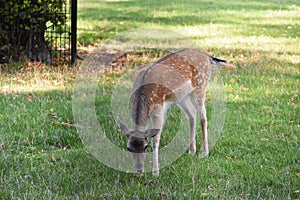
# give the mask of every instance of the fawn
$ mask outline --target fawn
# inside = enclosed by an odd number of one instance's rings
[[[202,132],[202,155],[206,156],[209,154],[207,128],[207,123],[205,103],[206,89],[211,75],[212,65],[216,65],[231,66],[224,60],[215,58],[204,52],[198,50],[188,49],[182,49],[169,54],[165,56],[153,63],[143,68],[138,72],[133,85],[132,94],[130,99],[131,103],[131,118],[133,125],[131,129],[118,119],[117,121],[120,128],[127,138],[127,147],[128,151],[132,152],[132,156],[135,169],[138,173],[144,172],[144,164],[145,152],[148,146],[147,138],[152,138],[153,158],[153,175],[159,175],[158,152],[161,132],[164,125],[164,118],[167,109],[174,105],[178,105],[185,114],[189,122],[189,133],[190,137],[189,154],[196,154],[196,148],[195,136],[196,132],[196,121],[197,113],[199,113]],[[150,130],[148,124],[149,117],[152,120],[153,126]]]

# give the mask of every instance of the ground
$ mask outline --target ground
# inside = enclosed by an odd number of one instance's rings
[[[213,76],[212,80],[222,80],[227,96],[225,122],[222,133],[206,159],[201,158],[199,152],[194,156],[185,153],[173,163],[162,169],[159,177],[153,177],[151,173],[133,174],[115,170],[99,162],[86,148],[78,134],[72,110],[73,92],[78,70],[64,65],[56,67],[47,66],[39,63],[21,62],[1,65],[0,100],[0,193],[1,199],[187,199],[299,199],[300,192],[299,143],[299,89],[300,85],[299,56],[299,21],[297,17],[300,9],[299,1],[246,1],[207,1],[202,4],[196,1],[167,3],[158,1],[136,1],[79,1],[79,41],[81,45],[91,44],[94,49],[105,39],[134,27],[155,26],[187,33],[188,37],[198,40],[201,47],[213,55],[228,60],[236,65],[235,69],[220,71],[220,76]],[[117,64],[103,75],[97,84],[96,115],[100,125],[104,124],[106,136],[120,148],[126,150],[125,139],[114,120],[110,106],[113,89],[123,75],[127,73],[125,65],[132,69],[161,57],[165,52],[158,48],[126,55],[118,61],[124,68],[119,68]],[[162,139],[162,146],[167,145],[176,134],[180,113],[175,108],[168,117]],[[209,124],[213,116],[211,95],[209,89],[207,98]],[[201,135],[197,134],[198,150],[201,144]],[[94,52],[81,53],[87,59]],[[86,61],[79,61],[79,66]]]

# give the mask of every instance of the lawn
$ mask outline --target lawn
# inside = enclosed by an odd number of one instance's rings
[[[85,66],[87,61],[80,61],[78,69],[73,69],[67,66],[50,67],[39,63],[18,62],[0,66],[0,199],[300,199],[300,150],[299,146],[300,126],[300,37],[300,2],[295,0],[234,1],[230,0],[210,1],[168,1],[157,0],[149,1],[116,1],[78,0],[78,44],[82,54],[87,60],[94,55],[90,52],[106,40],[137,28],[155,27],[179,33],[197,42],[200,47],[215,56],[226,59],[235,64],[237,68],[219,71],[227,98],[226,105],[225,122],[222,133],[212,148],[208,158],[201,158],[199,150],[195,156],[185,153],[171,164],[161,169],[159,177],[155,177],[149,172],[142,174],[134,174],[116,170],[105,165],[96,158],[83,143],[76,128],[78,120],[74,119],[74,90],[80,69]],[[166,53],[160,47],[131,54],[127,57],[125,70],[116,70],[103,74],[96,84],[95,114],[108,139],[120,148],[126,149],[125,138],[115,123],[111,101],[117,83],[128,71],[142,64],[151,62]],[[174,109],[169,113],[161,143],[165,147],[176,135],[177,125],[180,118],[180,111]],[[211,91],[209,89],[207,99],[209,126],[213,118]],[[201,134],[198,133],[197,142],[198,151],[201,144]],[[211,81],[219,79],[214,76]]]

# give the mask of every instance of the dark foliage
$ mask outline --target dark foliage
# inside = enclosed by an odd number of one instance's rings
[[[53,26],[57,29],[66,24],[67,19],[65,14],[63,11],[63,6],[66,0],[9,0],[11,1],[4,0],[0,0],[0,62],[5,62],[11,58],[14,59],[27,58],[33,61],[37,60],[46,63],[52,63],[51,44],[46,40],[45,35],[48,28]]]

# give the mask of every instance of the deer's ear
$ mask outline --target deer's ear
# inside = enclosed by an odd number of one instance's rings
[[[149,129],[147,133],[146,134],[147,137],[155,137],[160,131],[160,129]]]
[[[117,122],[119,127],[125,135],[127,138],[129,135],[130,130],[129,129],[121,120],[117,119]]]

